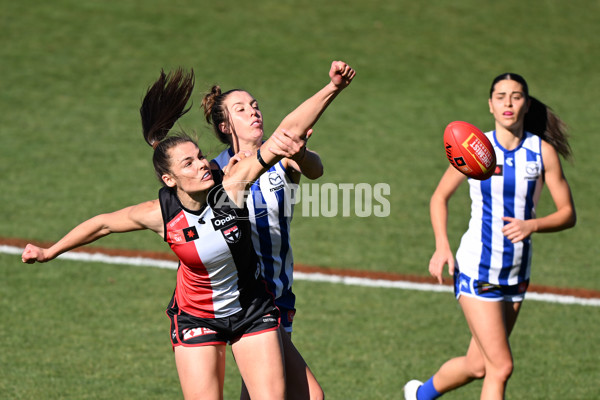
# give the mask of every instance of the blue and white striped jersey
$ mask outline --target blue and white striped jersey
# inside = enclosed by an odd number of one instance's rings
[[[290,228],[293,215],[293,197],[295,193],[296,186],[282,164],[280,161],[263,174],[252,186],[246,202],[252,227],[252,239],[255,250],[260,259],[262,275],[267,282],[269,291],[275,295],[275,304],[290,309],[294,309],[295,297],[291,291],[293,279],[293,257],[291,245]],[[234,154],[231,149],[226,149],[213,160],[222,170],[226,165]]]
[[[467,232],[463,235],[456,257],[460,271],[475,279],[494,284],[507,285],[515,285],[529,279],[532,250],[531,237],[514,244],[504,236],[501,230],[506,223],[500,218],[509,217],[525,220],[535,218],[535,211],[543,184],[543,164],[541,150],[541,140],[539,136],[526,132],[524,138],[518,147],[510,151],[503,148],[496,139],[495,131],[485,133],[494,147],[497,159],[496,171],[492,177],[483,181],[468,179],[471,199],[471,217]]]

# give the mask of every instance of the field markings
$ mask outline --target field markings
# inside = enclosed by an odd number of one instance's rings
[[[334,283],[358,286],[382,288],[392,288],[432,292],[452,292],[453,288],[449,285],[440,285],[431,283],[403,280],[367,277],[368,272],[358,273],[366,276],[351,276],[356,274],[347,275],[338,272],[333,273],[329,270],[310,268],[297,266],[294,272],[294,279],[299,280]],[[92,250],[86,251],[70,251],[59,256],[60,259],[84,262],[97,262],[101,263],[148,267],[153,267],[176,270],[177,262],[170,259],[163,259],[154,257],[134,256],[114,255]],[[562,294],[537,292],[530,290],[527,294],[527,299],[552,303],[585,305],[586,306],[600,306],[600,298],[588,298]],[[19,255],[23,253],[23,247],[8,245],[0,245],[0,253]]]

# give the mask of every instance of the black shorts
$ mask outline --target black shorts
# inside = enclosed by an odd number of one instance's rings
[[[256,334],[278,329],[280,321],[279,310],[275,307],[271,298],[256,298],[250,306],[230,316],[221,318],[198,318],[179,309],[173,300],[167,310],[171,323],[171,341],[173,346],[199,346],[223,344],[232,344],[244,336]]]

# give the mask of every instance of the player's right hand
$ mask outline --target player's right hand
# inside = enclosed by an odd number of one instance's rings
[[[454,258],[452,253],[449,249],[447,250],[436,250],[430,260],[429,267],[429,271],[432,276],[437,279],[438,283],[443,284],[443,273],[444,265],[448,264],[448,268],[450,276],[453,276],[455,267],[454,262]]]
[[[22,262],[30,264],[37,262],[43,262],[48,261],[44,254],[44,249],[37,246],[31,244],[27,244],[22,254]]]
[[[228,171],[235,165],[242,160],[250,156],[252,152],[245,150],[244,150],[237,153],[233,156],[230,159],[228,163],[223,169],[223,173],[227,176]]]

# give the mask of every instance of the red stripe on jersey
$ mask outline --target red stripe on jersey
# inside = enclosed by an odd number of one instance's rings
[[[194,225],[189,223],[183,211],[182,211],[166,224],[168,231],[167,237],[171,248],[180,260],[180,264],[177,274],[177,285],[175,296],[177,303],[181,310],[193,315],[203,318],[214,318],[213,292],[209,275],[207,270],[200,257],[196,248],[195,240],[187,242],[184,240],[179,240],[179,235],[171,235]]]

